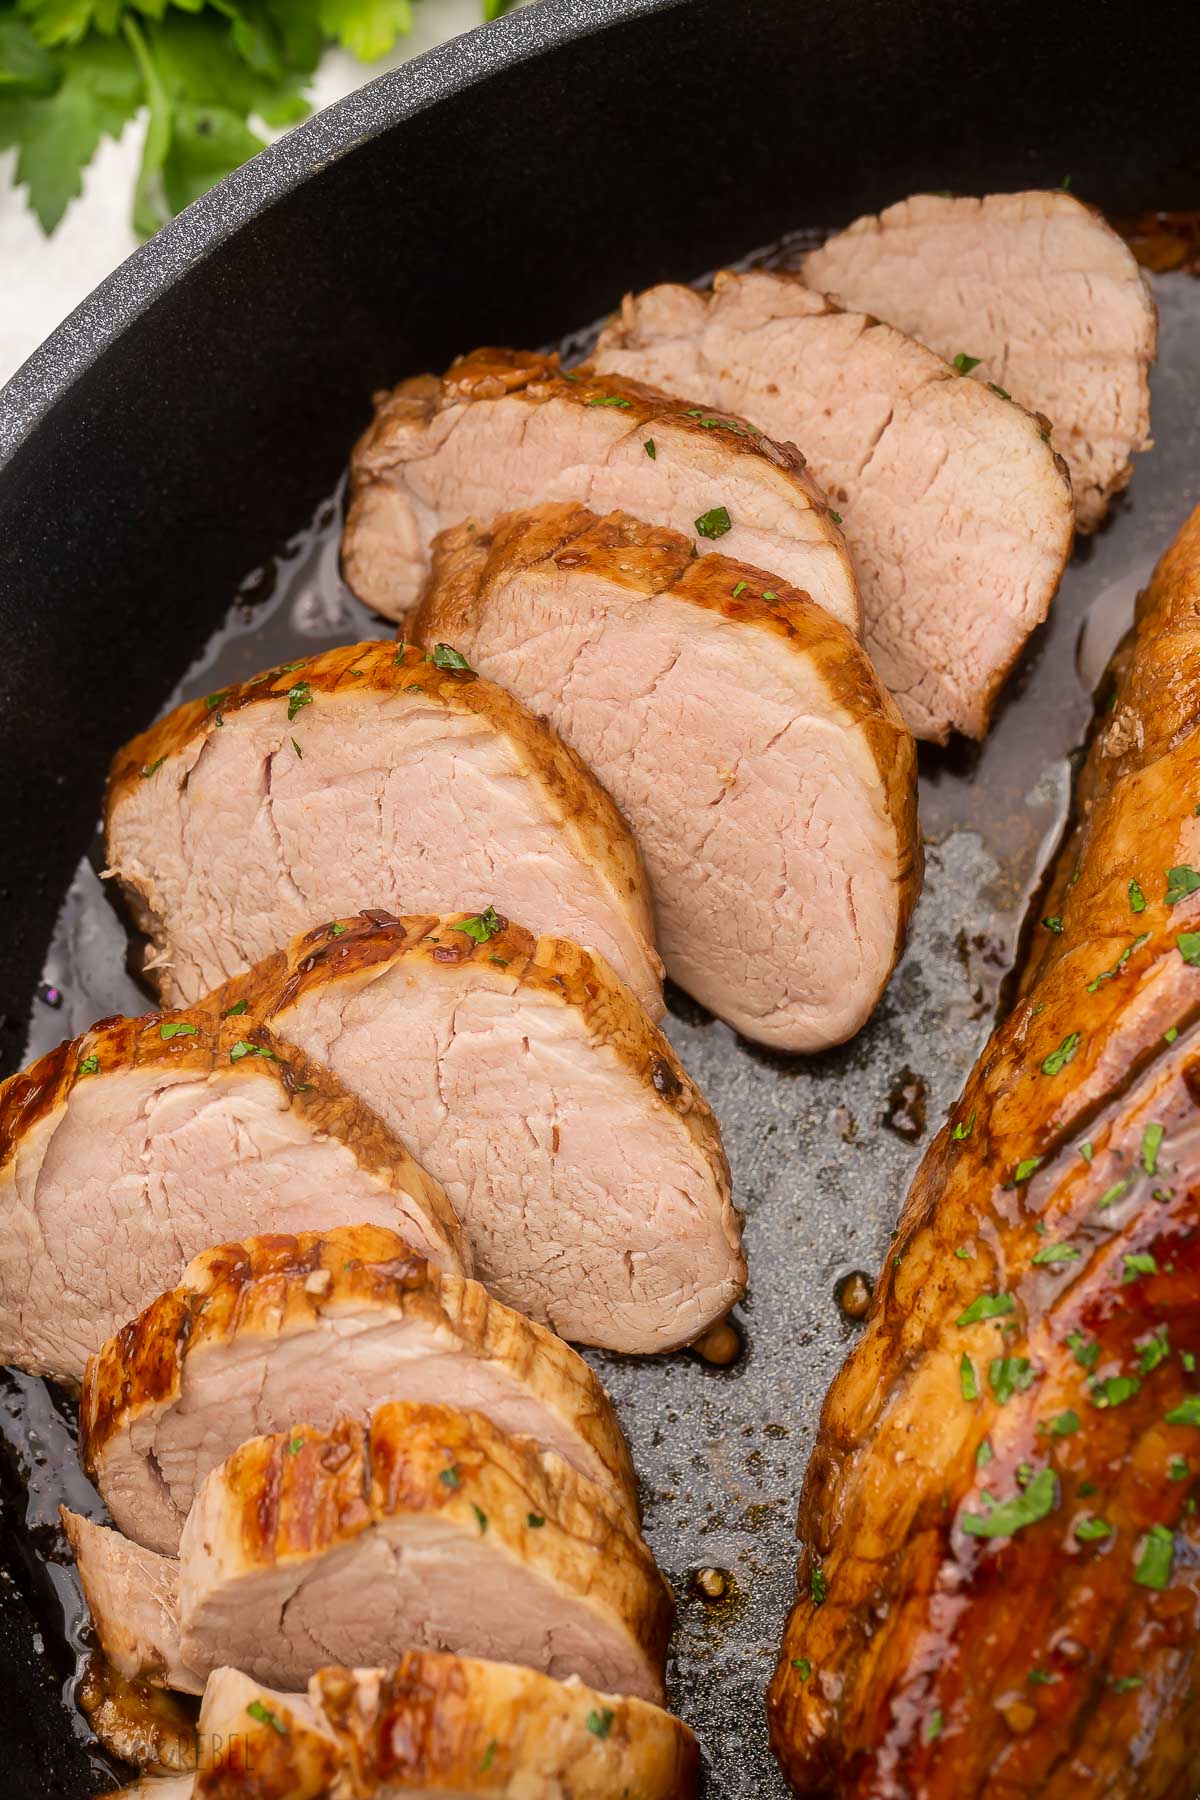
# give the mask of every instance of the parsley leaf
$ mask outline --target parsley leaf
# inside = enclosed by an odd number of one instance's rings
[[[450,929],[468,935],[475,943],[482,944],[487,942],[494,936],[504,930],[506,922],[490,904],[485,911],[451,926]]]
[[[718,505],[694,520],[695,530],[703,537],[714,540],[726,534],[731,528],[732,523],[728,509]]]
[[[1172,906],[1200,888],[1200,872],[1187,865],[1177,865],[1167,871],[1166,879],[1165,904]]]
[[[1073,1032],[1064,1038],[1060,1046],[1043,1060],[1041,1070],[1044,1075],[1050,1076],[1057,1075],[1072,1061],[1078,1050],[1081,1040],[1080,1032]]]
[[[984,1515],[968,1513],[962,1516],[962,1529],[967,1535],[989,1538],[1008,1537],[1048,1516],[1057,1505],[1057,1482],[1053,1470],[1047,1467],[1038,1471],[1025,1488],[1010,1499],[996,1505]]]
[[[959,374],[967,374],[980,365],[981,359],[960,351],[953,357],[953,366]]]
[[[1172,1572],[1174,1553],[1174,1537],[1169,1528],[1161,1524],[1153,1524],[1145,1534],[1133,1578],[1137,1584],[1150,1589],[1161,1591],[1167,1587]]]
[[[992,1294],[984,1293],[978,1296],[957,1319],[956,1324],[961,1327],[1008,1314],[1014,1311],[1014,1301],[1009,1293]]]

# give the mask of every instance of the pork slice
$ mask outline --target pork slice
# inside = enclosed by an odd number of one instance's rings
[[[359,1221],[394,1228],[437,1266],[461,1271],[461,1229],[441,1188],[413,1159],[394,1132],[328,1073],[262,1031],[197,1007],[188,1013],[108,1020],[42,1058],[0,1086],[0,1360],[77,1385],[90,1353],[162,1290],[174,1286],[192,1257],[209,1244],[285,1223],[300,1231]]]
[[[437,540],[433,581],[412,630],[430,638],[451,627],[476,662],[549,719],[603,779],[635,829],[650,875],[661,947],[671,978],[745,1035],[782,1050],[814,1052],[851,1036],[871,1013],[899,954],[921,881],[922,855],[916,819],[916,756],[912,739],[857,639],[806,596],[720,554],[692,560],[687,539],[617,513],[603,519],[565,504],[509,517],[485,531],[467,524]]]
[[[492,1299],[478,1283],[438,1271],[393,1232],[377,1226],[352,1226],[321,1233],[253,1238],[204,1252],[192,1262],[180,1286],[157,1299],[88,1361],[80,1413],[80,1453],[118,1528],[141,1545],[173,1554],[200,1481],[245,1439],[287,1427],[299,1406],[314,1425],[328,1430],[343,1416],[365,1421],[384,1399],[453,1400],[504,1430],[530,1437],[606,1488],[637,1518],[636,1477],[608,1396],[585,1362],[549,1332]]]
[[[1150,288],[1128,247],[1095,208],[1058,189],[976,197],[919,195],[856,222],[805,259],[805,281],[882,316],[950,359],[960,354],[979,359],[975,380],[994,383],[1053,420],[1054,440],[1070,466],[1079,531],[1093,531],[1132,475],[1131,454],[1151,448],[1148,373],[1157,348],[1157,315]]]
[[[119,1569],[133,1551],[117,1532],[88,1537],[83,1552],[101,1567],[80,1569],[101,1644],[152,1643],[144,1679],[162,1681],[178,1671],[199,1682],[225,1661],[281,1688],[300,1688],[316,1670],[330,1663],[387,1662],[407,1648],[446,1649],[527,1664],[559,1678],[574,1674],[603,1688],[658,1700],[673,1607],[669,1591],[623,1505],[553,1453],[449,1406],[394,1401],[377,1409],[368,1427],[344,1420],[327,1433],[305,1424],[245,1443],[205,1478],[183,1528],[178,1563],[138,1548],[138,1569],[162,1561],[160,1592],[177,1570],[177,1646],[160,1632],[150,1640],[141,1603],[131,1598],[119,1617],[105,1609]]]
[[[116,1530],[95,1523],[63,1506],[59,1512],[90,1612],[95,1620],[104,1620],[104,1653],[111,1665],[127,1680],[143,1680],[184,1692],[201,1693],[203,1684],[181,1659],[178,1632],[179,1568],[176,1562],[128,1541]]]
[[[470,1237],[476,1274],[499,1298],[572,1339],[626,1352],[662,1352],[689,1343],[738,1301],[746,1280],[739,1219],[731,1203],[729,1172],[715,1117],[663,1034],[598,957],[563,939],[534,936],[520,925],[495,915],[384,920],[369,914],[336,922],[339,934],[311,933],[229,989],[279,1033],[337,1072],[342,1082],[402,1128],[426,1167],[438,1171]]]
[[[634,841],[611,800],[553,732],[444,647],[430,655],[390,643],[366,643],[330,650],[177,709],[117,754],[110,776],[106,813],[107,857],[152,945],[162,993],[173,1001],[191,1001],[321,920],[369,906],[418,913],[452,906],[482,912],[489,904],[598,949],[656,1017],[662,1015],[661,979],[642,867]]]
[[[599,1691],[574,1678],[561,1682],[531,1669],[432,1651],[412,1650],[390,1669],[325,1668],[311,1678],[306,1698],[264,1687],[235,1669],[217,1669],[206,1685],[200,1720],[201,1739],[221,1747],[196,1782],[196,1800],[244,1800],[247,1774],[254,1773],[258,1800],[294,1800],[314,1794],[341,1793],[336,1781],[353,1770],[355,1795],[370,1800],[404,1795],[409,1800],[471,1800],[490,1795],[532,1800],[589,1800],[691,1800],[698,1788],[698,1751],[689,1727],[648,1701]],[[314,1789],[314,1776],[329,1784]]]
[[[688,534],[700,554],[714,547],[802,589],[855,632],[860,627],[858,596],[841,532],[794,444],[774,442],[749,421],[710,411],[714,400],[685,401],[643,383],[583,370],[562,375],[555,359],[485,349],[454,363],[443,380],[421,376],[380,399],[372,425],[355,448],[351,469],[351,500],[343,542],[343,566],[353,591],[385,616],[400,619],[415,605],[429,568],[429,546],[437,532],[471,517],[484,522],[507,510],[555,501],[574,501],[601,511],[617,508]]]
[[[951,730],[984,736],[1001,683],[1030,633],[1046,616],[1072,543],[1070,483],[1042,422],[982,383],[963,381],[951,365],[903,333],[859,312],[847,312],[787,273],[719,273],[710,294],[670,285],[629,298],[599,339],[595,367],[709,395],[712,404],[750,412],[770,431],[802,442],[812,471],[838,508],[862,598],[865,641],[914,734],[943,742]]]

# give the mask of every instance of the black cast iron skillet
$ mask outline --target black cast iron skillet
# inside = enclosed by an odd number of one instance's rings
[[[1058,184],[1069,171],[1085,196],[1116,212],[1195,206],[1200,190],[1195,107],[1196,9],[1101,0],[1000,0],[540,0],[540,4],[432,53],[330,109],[215,190],[122,266],[4,389],[0,432],[0,1074],[12,1069],[59,900],[95,825],[104,770],[114,747],[148,720],[222,616],[239,576],[265,559],[333,487],[376,387],[482,342],[540,344],[596,317],[627,287],[696,274],[797,227],[836,224],[920,188],[977,191]],[[84,1794],[94,1782],[32,1634],[25,1572],[0,1583],[0,1791],[20,1796]]]

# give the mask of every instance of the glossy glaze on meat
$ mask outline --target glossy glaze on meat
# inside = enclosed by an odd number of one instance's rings
[[[990,1042],[916,1177],[863,1339],[831,1389],[802,1501],[800,1588],[769,1699],[775,1749],[797,1790],[873,1800],[973,1796],[1184,1800],[1200,1783],[1200,1703],[1192,1686],[1200,1606],[1200,1308],[1200,872],[1200,510],[1158,566],[1089,756],[1077,860],[1036,978]]]

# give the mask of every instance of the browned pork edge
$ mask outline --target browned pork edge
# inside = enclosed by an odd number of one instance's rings
[[[959,1716],[930,1734],[929,1685],[963,1670],[964,1650],[952,1639],[966,1628],[972,1662],[1020,1639],[1022,1601],[1056,1593],[1069,1568],[1059,1513],[1015,1540],[1022,1553],[1002,1583],[989,1582],[985,1552],[955,1533],[960,1501],[978,1482],[971,1409],[958,1391],[958,1352],[974,1352],[982,1386],[986,1341],[1012,1356],[1036,1333],[1054,1352],[1039,1371],[1051,1392],[1080,1376],[1066,1330],[1073,1315],[1088,1329],[1103,1304],[1131,1337],[1148,1309],[1135,1291],[1121,1308],[1107,1291],[1102,1247],[1092,1247],[1065,1286],[1032,1264],[1044,1241],[1035,1228],[1092,1176],[1087,1133],[1107,1134],[1113,1110],[1175,1071],[1196,1100],[1195,1028],[1200,1021],[1200,970],[1183,955],[1200,947],[1200,892],[1167,903],[1167,871],[1200,863],[1200,507],[1159,562],[1118,665],[1114,712],[1092,745],[1076,867],[1062,891],[1061,921],[1030,989],[994,1034],[917,1173],[881,1276],[865,1333],[830,1389],[801,1501],[799,1590],[768,1699],[774,1747],[796,1789],[855,1797],[898,1791],[956,1796],[956,1761],[995,1729],[994,1693],[975,1731]],[[1188,1589],[1197,1554],[1194,1517],[1179,1517],[1175,1577],[1161,1597],[1132,1581],[1132,1560],[1096,1564],[1107,1617],[1121,1619],[1112,1682],[1106,1662],[1094,1673],[1098,1688],[1069,1719],[1054,1719],[1067,1675],[1018,1707],[1020,1755],[1055,1761],[1069,1737],[1073,1757],[1045,1784],[971,1791],[1100,1794],[1143,1800],[1190,1792],[1200,1759],[1194,1712],[1183,1709],[1195,1629]],[[1165,1307],[1195,1294],[1195,1191],[1166,1192],[1138,1217],[1147,1245],[1167,1244],[1180,1265],[1157,1270]],[[950,1329],[981,1295],[1015,1291],[1012,1333],[999,1339],[977,1324]],[[1123,1412],[1086,1407],[1078,1445],[1110,1432],[1107,1472],[1128,1467],[1133,1445],[1119,1443]],[[1147,1471],[1139,1523],[1163,1513]],[[1046,1461],[1048,1442],[1028,1420],[1029,1458]],[[1153,1678],[1128,1675],[1130,1657],[1141,1667],[1154,1650]],[[920,1642],[903,1637],[917,1612]],[[1170,1620],[1190,1620],[1180,1641]],[[1086,1785],[1089,1748],[1098,1759]],[[1114,1203],[1106,1192],[1090,1214]]]
[[[287,1800],[327,1794],[353,1769],[357,1795],[411,1792],[480,1796],[528,1795],[533,1800],[570,1795],[570,1800],[693,1800],[700,1772],[697,1745],[687,1725],[648,1702],[599,1692],[580,1682],[562,1683],[530,1669],[438,1652],[411,1651],[390,1670],[323,1669],[310,1680],[306,1701],[277,1693],[230,1669],[213,1672],[202,1704],[201,1731],[216,1751],[196,1780],[195,1800],[245,1800],[251,1776],[256,1800]]]
[[[653,963],[653,924],[647,884],[636,843],[615,805],[572,750],[505,691],[468,670],[440,669],[422,648],[380,640],[338,647],[270,670],[215,695],[183,703],[117,752],[110,769],[105,800],[105,836],[123,793],[136,782],[152,777],[159,764],[195,737],[210,735],[223,717],[245,707],[278,701],[301,684],[318,693],[403,692],[419,683],[422,700],[477,717],[511,743],[514,752],[542,784],[562,818],[563,828],[577,838],[586,858],[608,869]],[[140,923],[146,920],[140,896],[122,882],[126,898]]]
[[[480,599],[489,582],[552,559],[562,568],[585,563],[590,573],[648,598],[663,594],[767,633],[789,654],[802,654],[817,671],[833,702],[864,735],[870,747],[895,828],[900,869],[892,969],[900,955],[922,882],[924,858],[917,817],[916,745],[858,641],[805,594],[778,579],[765,588],[762,573],[717,553],[695,558],[690,541],[675,531],[643,523],[619,512],[599,518],[584,507],[565,504],[505,516],[486,529],[469,526],[443,534],[435,543],[433,577],[411,627],[418,640],[446,630],[474,637]]]
[[[104,1448],[114,1435],[135,1428],[140,1413],[176,1402],[181,1396],[187,1359],[200,1347],[228,1342],[239,1333],[282,1333],[290,1321],[300,1326],[360,1304],[399,1309],[451,1334],[474,1357],[526,1372],[543,1394],[558,1394],[571,1425],[587,1445],[635,1520],[638,1516],[636,1477],[629,1451],[605,1391],[586,1363],[553,1333],[490,1298],[478,1283],[437,1270],[393,1233],[374,1227],[347,1227],[323,1233],[273,1234],[221,1245],[195,1259],[180,1286],[156,1299],[88,1361],[80,1410],[79,1452],[85,1468],[95,1481]]]

